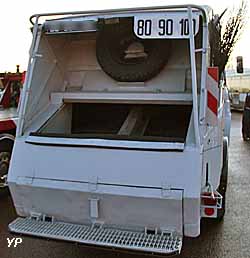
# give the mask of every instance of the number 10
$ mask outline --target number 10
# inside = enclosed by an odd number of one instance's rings
[[[181,33],[182,37],[184,35],[189,35],[189,20],[187,19],[183,19],[180,21],[181,29]],[[193,32],[195,35],[196,27],[196,21],[197,20],[193,19]]]

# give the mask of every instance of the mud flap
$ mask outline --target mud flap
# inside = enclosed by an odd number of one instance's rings
[[[14,233],[24,234],[41,237],[74,242],[90,245],[130,250],[131,251],[139,251],[147,253],[151,253],[167,255],[174,255],[180,253],[182,246],[182,237],[175,235],[172,233],[156,233],[158,232],[151,233],[135,231],[125,230],[113,227],[107,227],[103,225],[82,225],[59,222],[50,222],[42,220],[38,220],[31,218],[18,218],[9,225],[9,230]]]

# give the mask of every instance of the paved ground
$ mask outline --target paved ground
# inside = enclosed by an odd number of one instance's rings
[[[182,255],[178,257],[187,258],[250,258],[250,225],[249,221],[250,211],[249,199],[250,187],[250,143],[244,143],[241,139],[241,113],[234,113],[233,118],[231,144],[230,148],[229,181],[227,199],[227,212],[223,223],[216,225],[210,221],[202,223],[202,233],[200,237],[196,239],[185,239]],[[0,258],[78,258],[89,257],[87,258],[101,257],[110,258],[115,257],[119,257],[123,258],[131,256],[137,258],[150,256],[135,255],[122,252],[115,252],[107,250],[91,248],[75,244],[28,237],[23,236],[23,243],[15,248],[8,248],[6,237],[14,237],[8,233],[7,226],[16,216],[12,204],[11,197],[0,196]]]

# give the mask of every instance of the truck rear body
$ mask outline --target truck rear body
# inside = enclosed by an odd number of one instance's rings
[[[223,101],[218,94],[224,90],[218,87],[218,78],[216,81],[216,69],[212,69],[212,73],[207,70],[207,10],[196,6],[177,6],[151,9],[107,11],[85,15],[81,13],[68,17],[46,21],[41,25],[35,24],[31,59],[20,109],[20,117],[8,181],[18,215],[27,218],[18,220],[10,224],[10,231],[104,246],[108,246],[157,253],[174,254],[180,252],[182,236],[197,237],[200,233],[200,220],[204,213],[201,197],[208,187],[215,193],[219,184],[222,159],[223,122],[225,114]],[[156,10],[165,19],[169,15],[173,22],[195,24],[192,34],[176,30],[157,40],[171,43],[171,52],[166,63],[158,73],[145,81],[117,80],[105,68],[98,53],[100,44],[99,40],[101,31],[114,24],[133,21],[132,30],[141,45],[149,41],[152,36],[145,29],[145,35],[140,31],[141,21],[148,23],[158,21],[155,15]],[[125,59],[135,55],[149,55],[146,43],[144,51],[129,46],[125,52]],[[65,227],[65,232],[69,231],[72,224],[72,235],[55,233],[55,227]],[[123,242],[118,238],[119,233],[124,238],[127,233],[131,238]],[[147,245],[139,244],[138,239],[151,239]],[[211,102],[209,89],[215,85],[211,92],[215,95]],[[38,226],[49,229],[39,233]],[[217,202],[213,207],[216,217]],[[88,238],[85,232],[92,232]],[[77,235],[81,230],[82,236]]]

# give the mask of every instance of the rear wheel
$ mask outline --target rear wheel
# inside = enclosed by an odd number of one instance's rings
[[[224,139],[223,144],[223,164],[221,176],[220,180],[220,184],[218,190],[218,191],[222,196],[223,197],[222,202],[222,207],[223,208],[219,209],[218,208],[217,221],[222,221],[224,217],[226,208],[226,193],[228,181],[228,143],[227,139]]]
[[[7,178],[12,151],[14,143],[14,137],[11,135],[4,134],[6,135],[0,135],[0,188],[8,189],[5,183]]]
[[[242,120],[242,137],[244,141],[249,141],[250,139],[250,95],[247,94],[245,101],[243,113]]]

